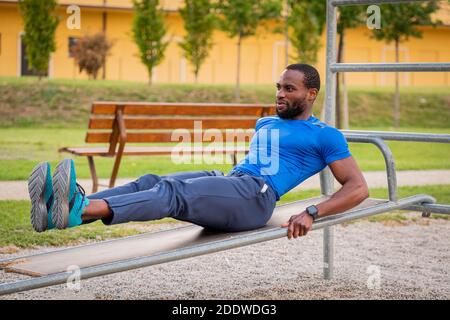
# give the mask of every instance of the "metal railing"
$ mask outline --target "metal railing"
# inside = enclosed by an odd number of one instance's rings
[[[337,63],[337,52],[336,48],[337,30],[337,7],[348,5],[363,5],[378,4],[397,3],[422,2],[425,0],[327,0],[326,32],[327,36],[326,59],[326,84],[325,107],[324,118],[325,122],[333,126],[335,125],[336,84],[336,78],[337,72],[435,72],[450,71],[450,63]],[[325,228],[324,233],[324,279],[331,279],[333,272],[333,249],[334,236],[332,228]],[[333,193],[333,178],[330,170],[327,168],[321,172],[321,186],[322,194],[329,195]]]

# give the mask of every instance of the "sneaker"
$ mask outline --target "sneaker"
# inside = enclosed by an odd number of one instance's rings
[[[31,202],[31,223],[35,231],[42,232],[55,227],[52,221],[52,213],[51,211],[53,203],[53,192],[50,163],[44,162],[37,165],[33,170],[28,180],[28,190]]]
[[[85,191],[76,181],[76,175],[74,163],[72,159],[64,159],[57,166],[53,175],[54,204],[52,211],[53,224],[59,229],[63,229],[77,226],[82,224],[82,220],[81,216],[85,207],[89,204],[89,200],[85,196]]]

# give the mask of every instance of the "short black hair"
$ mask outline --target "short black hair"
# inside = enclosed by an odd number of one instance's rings
[[[306,88],[310,89],[314,88],[320,91],[320,76],[317,70],[312,66],[311,65],[298,63],[299,64],[292,64],[286,67],[287,70],[296,70],[302,72],[304,75],[304,84]]]

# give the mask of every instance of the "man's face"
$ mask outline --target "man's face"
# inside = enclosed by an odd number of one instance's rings
[[[276,85],[277,86],[276,101],[276,111],[279,117],[285,119],[292,119],[301,114],[308,108],[309,104],[308,97],[309,99],[309,90],[304,85],[304,73],[296,70],[285,70],[281,75],[279,80]]]

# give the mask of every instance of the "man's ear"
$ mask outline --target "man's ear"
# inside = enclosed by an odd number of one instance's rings
[[[308,98],[309,100],[313,100],[313,101],[317,98],[318,92],[319,91],[315,88],[310,88],[312,89],[308,89]]]

